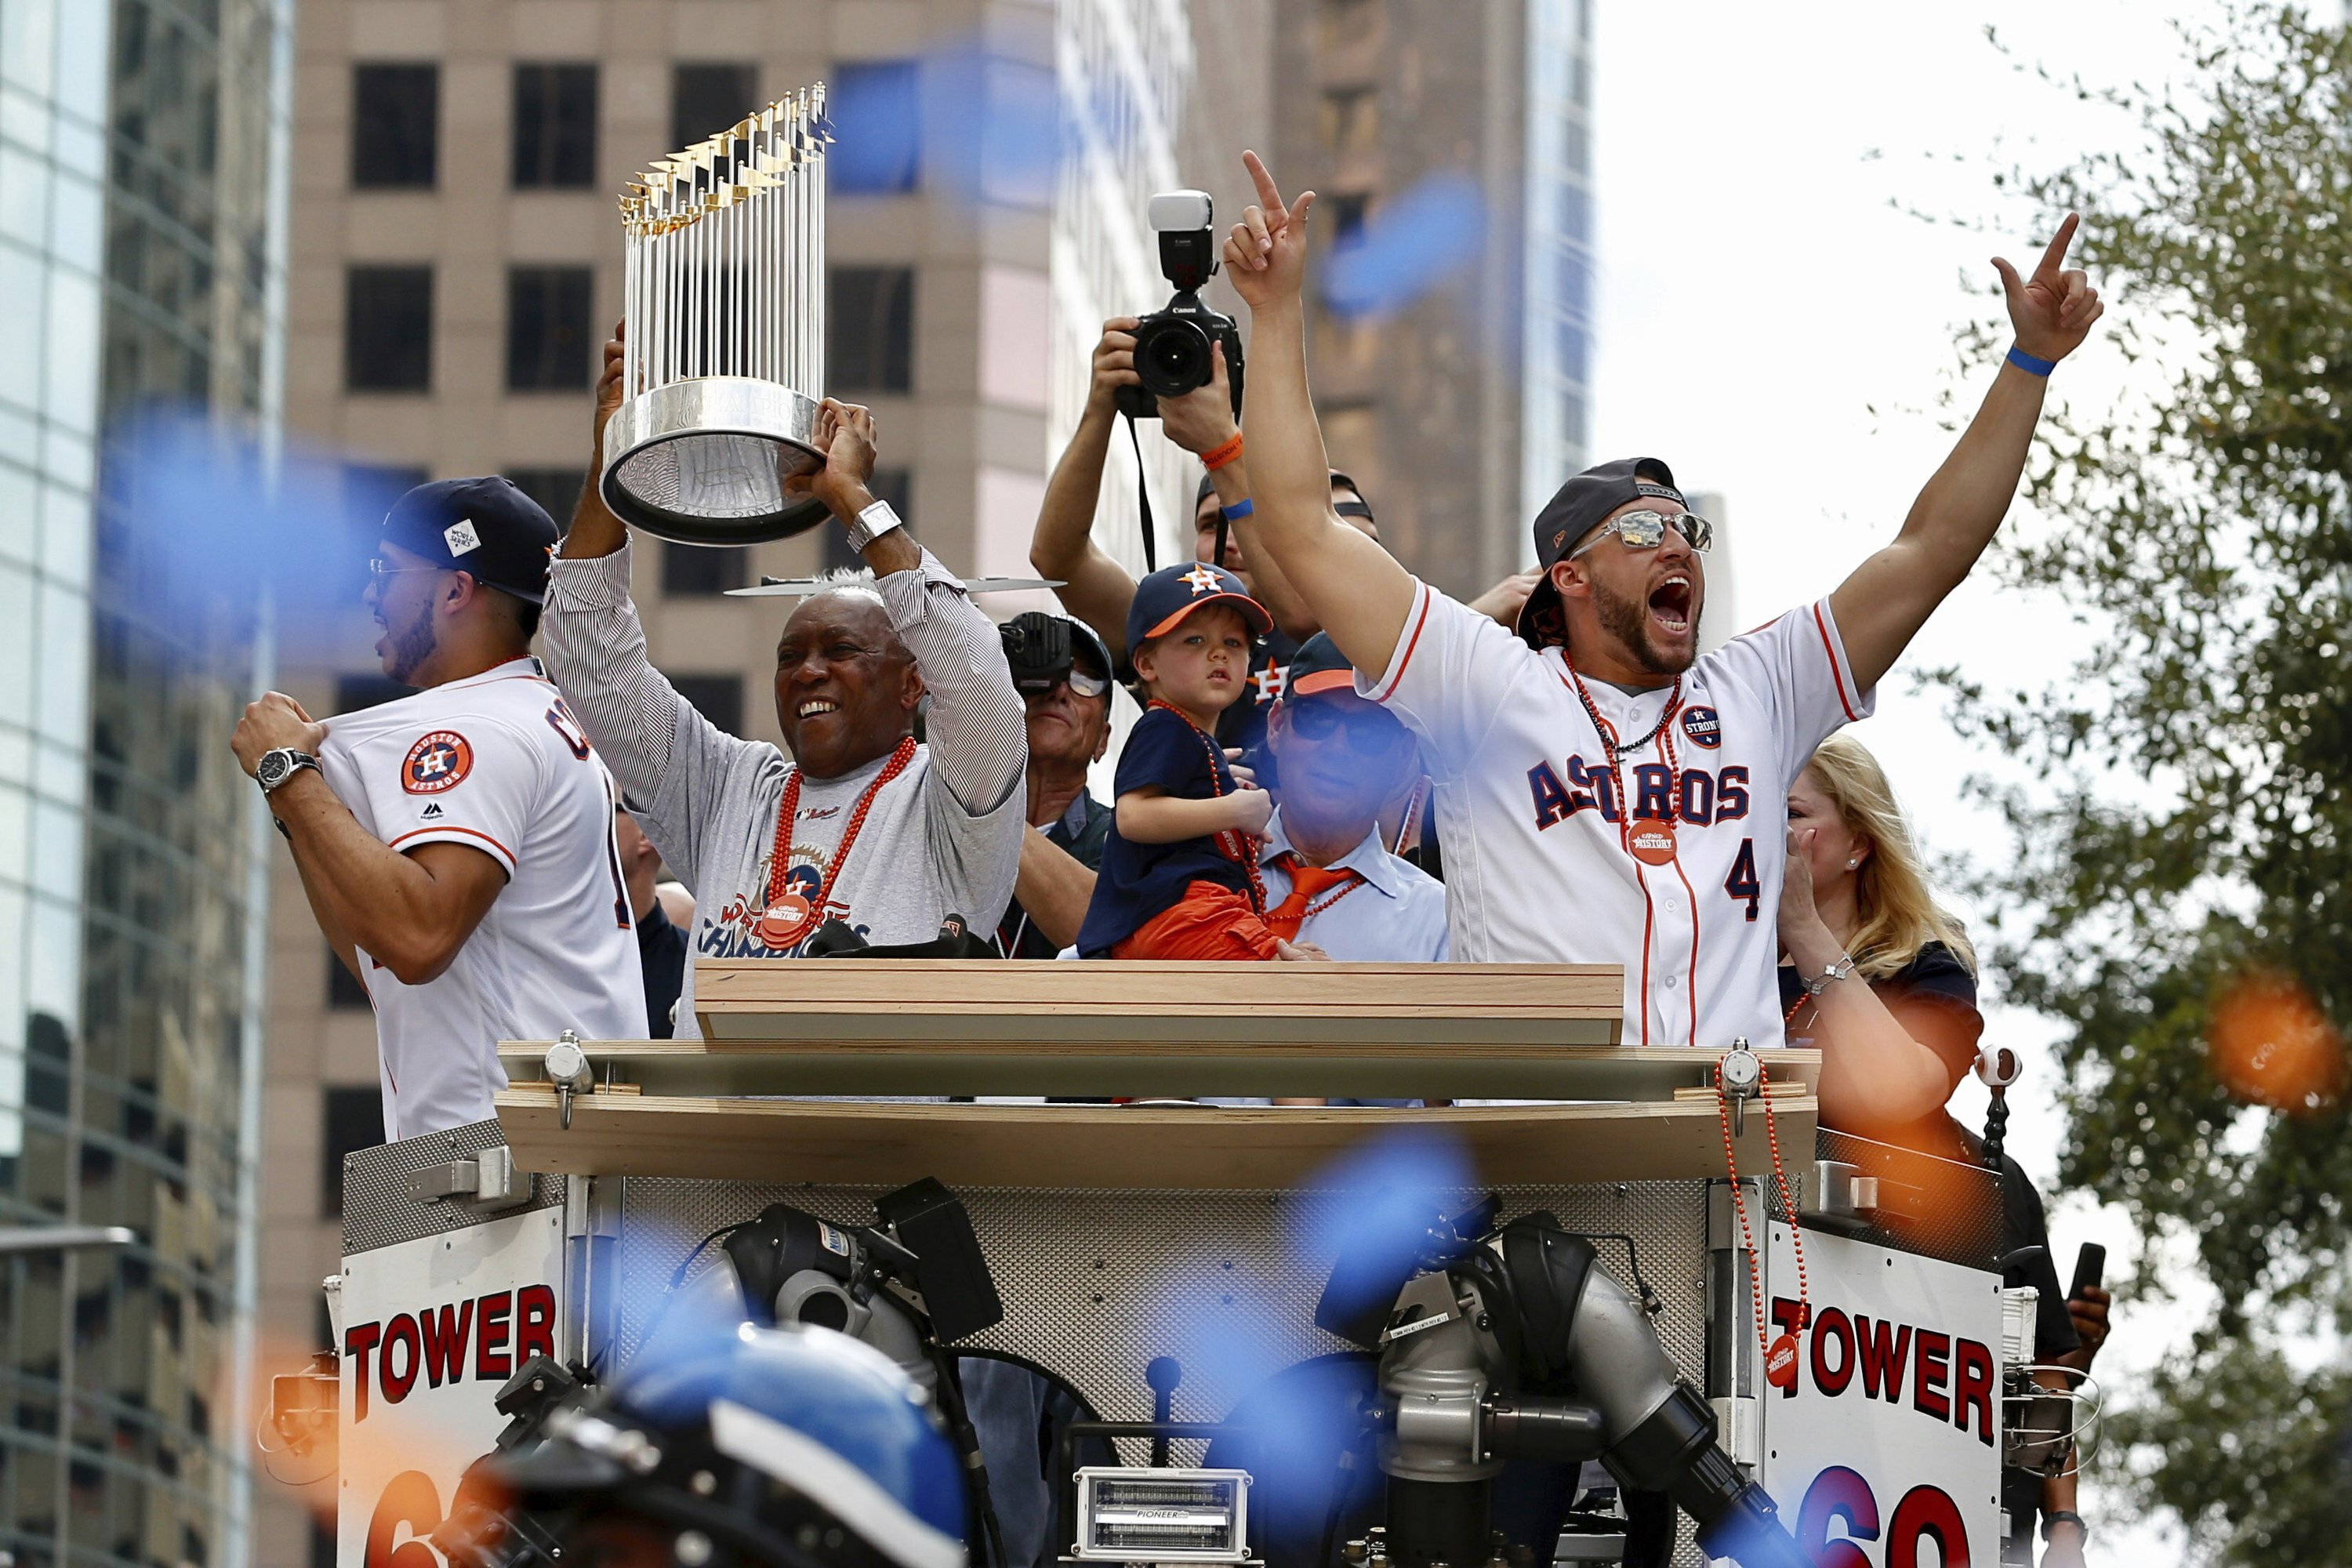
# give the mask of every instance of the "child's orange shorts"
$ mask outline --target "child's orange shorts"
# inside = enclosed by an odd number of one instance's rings
[[[1184,897],[1112,948],[1110,957],[1122,960],[1171,960],[1242,962],[1276,960],[1277,939],[1255,911],[1247,895],[1213,882],[1199,879],[1189,884]]]

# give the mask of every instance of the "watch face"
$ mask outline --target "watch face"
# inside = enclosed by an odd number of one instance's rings
[[[257,779],[265,789],[272,787],[281,781],[289,770],[289,761],[282,752],[273,751],[264,754],[257,765]]]

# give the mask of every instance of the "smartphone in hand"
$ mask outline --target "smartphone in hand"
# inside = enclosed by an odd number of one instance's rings
[[[2081,1299],[2087,1288],[2098,1288],[2102,1286],[2105,1249],[2101,1243],[2086,1243],[2080,1249],[2068,1295],[2069,1300]]]

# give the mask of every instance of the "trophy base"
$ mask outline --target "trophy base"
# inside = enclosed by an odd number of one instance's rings
[[[604,503],[627,523],[667,540],[691,544],[740,546],[794,536],[821,525],[829,514],[822,500],[787,493],[786,482],[820,468],[824,458],[814,442],[820,411],[817,402],[779,384],[745,377],[718,376],[668,383],[623,402],[604,432],[608,458],[599,484]]]

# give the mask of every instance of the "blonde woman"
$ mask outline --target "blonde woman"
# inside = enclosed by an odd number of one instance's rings
[[[1819,1093],[1822,1124],[1875,1136],[1911,1127],[1937,1114],[1974,1064],[1983,1021],[1977,1008],[1976,956],[1958,921],[1935,903],[1906,821],[1875,758],[1849,734],[1824,741],[1788,794],[1789,857],[1779,910],[1781,990],[1791,1040],[1812,1038],[1825,1048]]]

